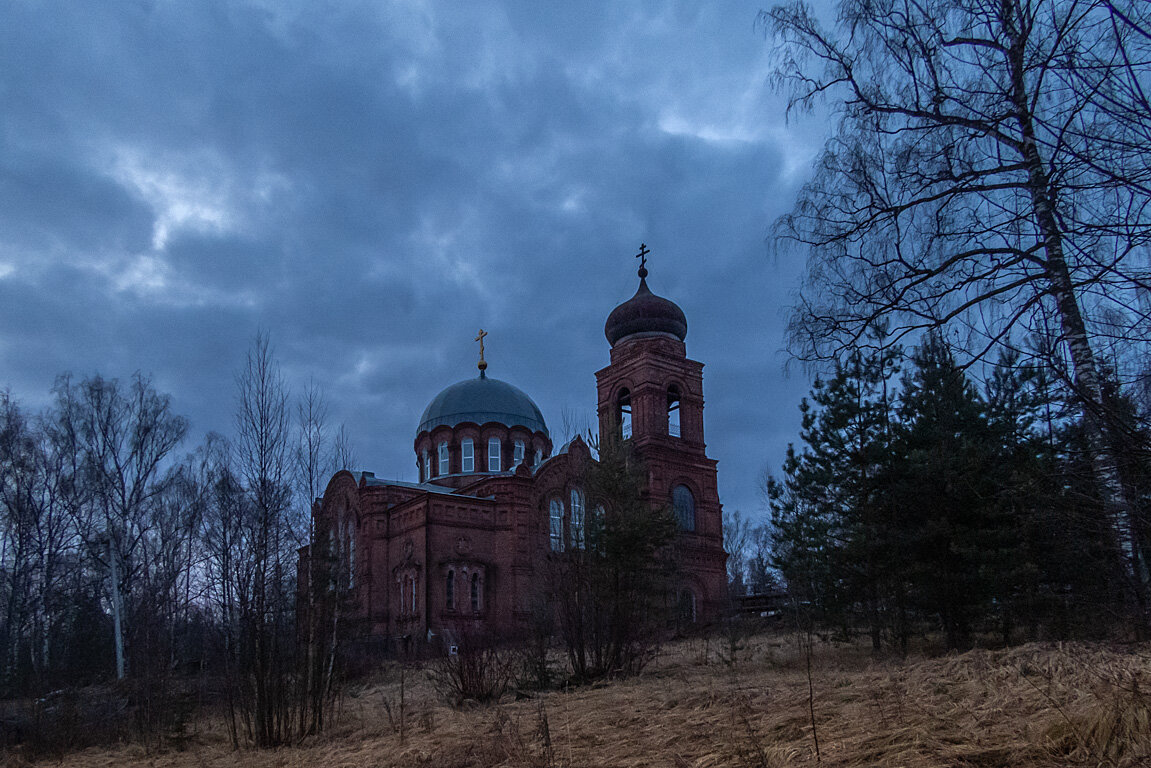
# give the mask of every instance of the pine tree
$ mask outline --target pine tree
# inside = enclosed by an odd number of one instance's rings
[[[869,355],[857,351],[838,367],[830,381],[816,380],[811,395],[813,406],[804,400],[802,437],[807,446],[800,454],[790,447],[782,481],[768,481],[776,535],[776,565],[783,572],[792,590],[847,627],[858,606],[862,606],[874,649],[879,649],[886,609],[890,604],[890,576],[894,559],[887,501],[882,482],[889,459],[891,394],[887,384],[897,369],[898,351]]]
[[[925,613],[939,619],[949,647],[963,646],[976,620],[988,615],[999,596],[997,589],[1017,552],[1010,519],[997,496],[1005,483],[1002,446],[987,416],[987,406],[940,336],[932,332],[912,356],[914,367],[905,377],[899,407],[900,425],[890,487],[903,534],[901,544],[912,601]]]

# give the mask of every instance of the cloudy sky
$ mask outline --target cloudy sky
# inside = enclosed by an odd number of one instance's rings
[[[540,404],[558,445],[565,424],[591,425],[595,406],[594,372],[609,360],[602,322],[637,287],[635,251],[649,244],[652,290],[677,302],[689,317],[688,356],[704,362],[708,453],[718,460],[724,509],[758,513],[760,476],[797,436],[799,399],[809,386],[803,372],[783,373],[783,314],[802,265],[770,252],[764,240],[772,220],[788,209],[823,139],[823,121],[785,118],[782,96],[769,89],[772,47],[756,26],[757,0],[592,2],[380,0],[128,0],[107,3],[0,0],[0,381],[30,410],[46,405],[57,374],[150,375],[194,428],[187,450],[208,430],[231,432],[236,373],[257,330],[268,332],[286,378],[296,392],[312,377],[323,386],[332,421],[346,423],[361,466],[384,478],[414,480],[413,432],[424,406],[442,387],[475,374],[477,329],[486,328],[489,374],[521,387]]]

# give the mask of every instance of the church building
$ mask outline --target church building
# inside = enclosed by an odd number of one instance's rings
[[[543,414],[529,396],[515,386],[487,375],[482,330],[479,376],[452,384],[431,399],[415,428],[413,449],[420,482],[385,481],[368,472],[339,471],[313,508],[315,530],[325,532],[325,544],[348,599],[346,613],[364,637],[383,639],[449,636],[463,628],[508,636],[523,632],[542,598],[548,561],[583,545],[584,523],[594,513],[580,484],[581,466],[595,458],[579,436],[560,448],[553,445]],[[710,621],[726,606],[726,576],[716,462],[705,455],[702,365],[686,356],[687,320],[678,305],[649,291],[642,261],[637,292],[608,315],[604,331],[610,347],[610,363],[596,373],[600,435],[613,432],[628,441],[646,477],[643,495],[652,506],[671,507],[679,529],[673,545],[679,567],[675,598],[689,621]],[[301,576],[305,578],[308,550],[301,550]]]

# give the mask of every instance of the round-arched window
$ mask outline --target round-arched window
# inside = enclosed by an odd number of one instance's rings
[[[695,531],[695,502],[693,494],[685,485],[676,485],[672,493],[672,502],[676,520],[680,529],[686,531]]]

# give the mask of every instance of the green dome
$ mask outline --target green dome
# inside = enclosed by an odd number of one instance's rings
[[[469,422],[482,425],[493,421],[509,427],[518,426],[547,435],[548,431],[541,411],[526,393],[511,384],[482,375],[477,378],[458,382],[441,391],[429,404],[423,413],[417,431],[417,435],[443,425],[454,427],[459,424]]]

